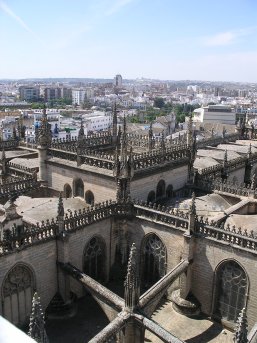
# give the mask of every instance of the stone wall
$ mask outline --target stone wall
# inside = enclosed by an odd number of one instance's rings
[[[24,264],[28,266],[32,271],[34,275],[35,279],[35,284],[36,290],[40,296],[42,304],[44,311],[52,298],[55,294],[57,290],[56,253],[56,244],[54,240],[52,240],[41,244],[37,244],[19,252],[13,253],[7,255],[1,256],[0,261],[0,286],[2,291],[3,284],[5,278],[8,272],[18,263]],[[2,302],[0,302],[0,315],[3,311],[2,306]],[[2,298],[2,292],[1,293]]]
[[[59,191],[64,191],[64,184],[69,184],[74,192],[73,181],[76,179],[81,178],[84,184],[84,194],[89,190],[94,194],[94,199],[95,203],[97,203],[111,199],[114,200],[116,199],[116,183],[114,178],[103,176],[105,175],[93,173],[82,169],[76,168],[70,168],[64,165],[60,165],[48,164],[47,166],[48,182],[48,186],[55,189]]]
[[[184,187],[187,181],[188,177],[188,165],[175,168],[174,166],[171,170],[157,172],[156,174],[147,175],[141,178],[132,179],[131,184],[131,197],[137,199],[141,200],[146,201],[148,196],[149,192],[153,191],[156,193],[157,184],[161,180],[165,181],[166,190],[169,185],[173,185],[173,190],[178,190]]]
[[[161,224],[148,221],[149,220],[139,219],[135,219],[126,222],[126,233],[129,244],[135,243],[137,248],[140,253],[139,258],[140,270],[142,273],[142,265],[141,261],[143,252],[142,251],[144,240],[148,235],[153,233],[157,235],[165,246],[167,251],[167,262],[166,271],[170,271],[172,269],[180,262],[183,249],[184,240],[183,237],[183,230],[175,229]],[[179,285],[178,280],[170,287],[170,291],[178,287]]]
[[[213,315],[215,299],[215,271],[221,262],[231,259],[239,263],[246,273],[249,279],[248,297],[247,304],[247,314],[250,329],[256,321],[257,303],[257,295],[256,291],[257,287],[257,275],[256,271],[257,265],[257,261],[256,254],[235,248],[226,243],[217,242],[214,240],[197,238],[196,243],[193,266],[192,286],[192,290],[194,294],[200,302],[202,311],[209,316]]]

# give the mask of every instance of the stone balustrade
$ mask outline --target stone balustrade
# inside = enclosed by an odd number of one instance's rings
[[[11,196],[19,195],[30,190],[37,189],[40,185],[40,184],[36,179],[34,176],[33,176],[26,178],[22,178],[12,179],[11,182],[4,183],[0,184],[0,198],[5,198]]]
[[[11,140],[1,141],[0,144],[0,149],[2,152],[3,148],[5,150],[9,150],[16,149],[19,145],[19,140],[15,139],[9,139]]]
[[[257,235],[252,231],[248,232],[246,229],[242,230],[241,228],[237,228],[228,224],[226,226],[222,225],[220,227],[212,221],[210,224],[207,217],[204,221],[203,217],[197,218],[195,228],[195,232],[198,237],[206,237],[214,239],[220,241],[226,242],[227,244],[234,245],[241,249],[243,248],[255,251],[257,251]]]
[[[140,202],[136,201],[134,206],[135,208],[135,215],[147,219],[151,221],[155,221],[165,223],[166,225],[184,230],[187,230],[188,226],[188,213],[180,210],[176,208],[167,207],[159,205],[148,203]]]

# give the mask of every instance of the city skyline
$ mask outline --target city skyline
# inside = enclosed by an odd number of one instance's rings
[[[22,4],[14,0],[0,0],[0,32],[2,38],[0,60],[0,79],[41,78],[110,78],[119,73],[126,79],[145,78],[169,80],[195,80],[257,82],[257,67],[255,62],[257,58],[257,26],[251,24],[255,21],[257,4],[250,0],[242,0],[208,3],[201,0],[196,3],[184,0],[183,5],[177,1],[164,1],[128,0],[75,1],[76,3],[66,0],[47,1],[36,3],[30,0]]]

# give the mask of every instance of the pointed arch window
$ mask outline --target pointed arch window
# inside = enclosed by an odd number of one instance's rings
[[[142,252],[143,256],[142,266],[143,266],[142,270],[143,286],[145,288],[149,288],[161,278],[165,275],[166,271],[166,255],[167,257],[166,247],[158,236],[153,234],[147,236],[143,244]]]
[[[69,184],[65,184],[64,187],[64,197],[66,198],[70,198],[72,195],[72,190],[70,185]]]
[[[216,278],[216,293],[215,316],[219,319],[224,320],[230,322],[236,322],[240,312],[242,308],[246,306],[246,299],[248,283],[247,280],[247,276],[244,271],[238,263],[234,261],[227,261],[220,266],[217,271]]]
[[[84,184],[82,180],[80,179],[76,179],[74,182],[74,196],[76,196],[84,198]]]
[[[87,204],[91,204],[89,205],[94,206],[94,195],[89,189],[85,194],[85,199]]]
[[[164,180],[160,180],[157,185],[156,192],[156,198],[157,200],[162,198],[165,197],[165,182]]]
[[[19,264],[11,269],[6,276],[4,282],[2,286],[2,292],[3,316],[15,325],[22,326],[28,323],[31,311],[31,307],[33,295],[35,290],[35,283],[34,279],[33,274],[29,267],[25,265]]]
[[[105,280],[105,251],[106,251],[104,242],[98,237],[93,237],[88,243],[85,248],[84,253],[84,265],[83,269],[85,273],[96,280],[100,282],[104,282]]]

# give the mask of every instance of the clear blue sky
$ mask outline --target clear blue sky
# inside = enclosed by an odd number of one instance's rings
[[[189,79],[257,82],[257,0],[100,0],[0,0],[0,78],[59,77],[82,77],[111,78],[119,72],[125,78],[137,78],[144,77],[175,80]]]

